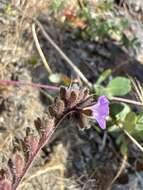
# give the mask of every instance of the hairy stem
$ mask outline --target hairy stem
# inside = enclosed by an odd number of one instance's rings
[[[28,171],[32,165],[38,154],[43,147],[47,144],[49,140],[52,136],[55,131],[56,127],[52,128],[51,128],[49,132],[48,130],[48,137],[42,141],[35,152],[30,158],[26,164],[21,175],[18,177],[16,181],[13,185],[12,190],[16,190],[19,185],[25,176]]]
[[[34,83],[29,83],[22,81],[8,80],[0,80],[0,84],[3,85],[19,85],[17,86],[21,85],[25,85],[37,88],[46,88],[44,89],[59,91],[59,87],[57,87],[49,85],[40,84]]]
[[[22,173],[16,180],[12,187],[12,190],[16,190],[17,188],[18,187],[25,176],[27,172],[28,172],[37,156],[41,149],[47,144],[57,128],[66,117],[71,113],[77,111],[73,109],[69,110],[66,113],[62,114],[62,116],[56,121],[56,125],[55,126],[50,128],[49,132],[48,130],[46,136],[41,138],[39,145],[37,149],[31,156],[25,166]]]

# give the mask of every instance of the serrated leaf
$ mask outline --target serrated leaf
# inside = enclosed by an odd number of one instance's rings
[[[20,176],[23,170],[24,166],[24,160],[22,156],[18,153],[16,153],[15,158],[15,167],[17,176]]]
[[[109,83],[106,88],[106,92],[107,91],[109,95],[114,96],[123,96],[129,93],[131,89],[131,84],[130,80],[124,77],[117,77],[115,78],[109,82]]]

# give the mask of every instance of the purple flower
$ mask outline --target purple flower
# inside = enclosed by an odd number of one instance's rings
[[[100,96],[96,104],[93,105],[85,108],[82,110],[89,110],[91,111],[91,115],[90,118],[95,119],[98,123],[101,128],[104,129],[106,128],[106,118],[109,114],[109,102],[107,98],[108,97],[102,96]]]

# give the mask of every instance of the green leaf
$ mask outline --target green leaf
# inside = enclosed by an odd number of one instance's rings
[[[143,115],[139,115],[137,121],[135,128],[137,131],[143,131]],[[143,113],[142,112],[142,114],[143,114]]]
[[[110,11],[113,7],[113,2],[108,1],[110,2],[106,1],[104,1],[102,7],[103,10],[106,11]]]
[[[113,104],[110,104],[110,111],[111,115],[114,115],[115,116],[122,112],[124,108],[124,104],[115,103],[111,103]]]
[[[130,133],[131,133],[135,130],[136,120],[137,122],[137,117],[135,113],[136,112],[129,112],[126,117],[125,120],[124,125],[124,129],[125,129]]]
[[[129,93],[131,89],[131,84],[130,80],[124,77],[117,77],[115,78],[109,82],[109,83],[106,88],[106,91],[112,96],[123,96]]]
[[[37,56],[33,56],[29,62],[30,64],[35,65],[38,63],[38,60]]]
[[[126,143],[124,134],[123,133],[119,135],[116,141],[116,143],[119,147],[120,144],[120,152],[124,155],[126,155],[128,151],[128,144]]]
[[[115,103],[113,104],[111,104],[110,107],[110,114],[114,116],[117,120],[124,121],[126,116],[127,116],[127,115],[131,110],[129,106],[127,104],[123,103],[119,104]]]
[[[52,10],[52,12],[57,13],[61,10],[63,6],[63,2],[58,0],[53,0],[50,6],[50,10]]]
[[[128,151],[128,146],[125,142],[123,143],[122,144],[120,148],[120,152],[121,150],[122,155],[127,155]]]
[[[143,123],[137,123],[135,127],[136,130],[139,131],[143,131]]]
[[[106,130],[109,130],[107,131],[111,133],[114,132],[119,132],[120,130],[120,128],[115,124],[111,126]]]
[[[120,134],[119,134],[116,140],[116,144],[119,145],[121,145],[124,141],[124,137],[125,139],[124,134],[124,133]]]
[[[96,83],[97,84],[99,85],[101,83],[111,74],[111,69],[108,69],[106,70],[101,74]]]
[[[95,92],[97,96],[105,95],[108,96],[108,92],[107,92],[105,87],[104,89],[104,87],[97,84],[94,84],[93,89]]]
[[[58,73],[53,73],[55,74],[51,74],[49,77],[49,80],[53,83],[57,83],[61,82],[61,79],[62,75]]]

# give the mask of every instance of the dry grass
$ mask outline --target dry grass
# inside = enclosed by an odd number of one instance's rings
[[[24,1],[18,0],[12,0],[8,2],[0,2],[0,6],[2,7],[2,10],[0,14],[0,47],[0,78],[4,79],[6,75],[6,69],[10,64],[27,62],[31,57],[35,50],[33,47],[35,46],[33,42],[32,31],[31,30],[32,19],[36,19],[37,18],[41,15],[43,15],[48,12],[49,7],[53,1],[49,0],[22,0]],[[71,2],[70,0],[70,6],[74,7],[78,4],[76,0],[72,0]],[[63,0],[65,6],[69,6],[69,1],[65,0]]]
[[[135,93],[135,95],[138,101],[140,101],[143,105],[143,88],[141,83],[137,80],[135,80],[131,79],[132,83]]]
[[[53,182],[56,178],[56,182],[57,186],[59,183],[59,190],[64,190],[64,172],[65,170],[63,162],[64,163],[65,163],[67,158],[67,151],[63,146],[62,144],[59,144],[56,148],[51,159],[51,161],[45,164],[34,169],[34,171],[22,182],[20,186],[22,190],[23,188],[26,189],[29,185],[29,183],[33,182],[34,184],[34,180],[37,179],[41,178],[42,180],[42,176],[45,175],[47,176],[47,180],[51,174],[51,172],[56,174],[58,170],[58,176],[55,175]],[[49,181],[49,186],[47,188],[51,187],[50,186],[51,181]],[[44,180],[43,183],[46,183]]]
[[[19,63],[25,62],[29,59],[33,51],[33,41],[31,33],[31,20],[26,18],[28,17],[34,18],[38,17],[41,13],[44,13],[46,9],[47,10],[49,3],[49,1],[43,0],[29,0],[31,1],[25,0],[21,1],[17,0],[12,0],[11,2],[3,4],[5,3],[0,3],[1,7],[2,5],[2,10],[0,14],[0,20],[2,20],[1,24],[0,25],[0,35],[1,33],[0,40],[1,44],[0,49],[0,58],[1,56],[0,63],[0,76],[1,78],[5,78],[6,72],[6,68],[11,64],[21,62]]]

